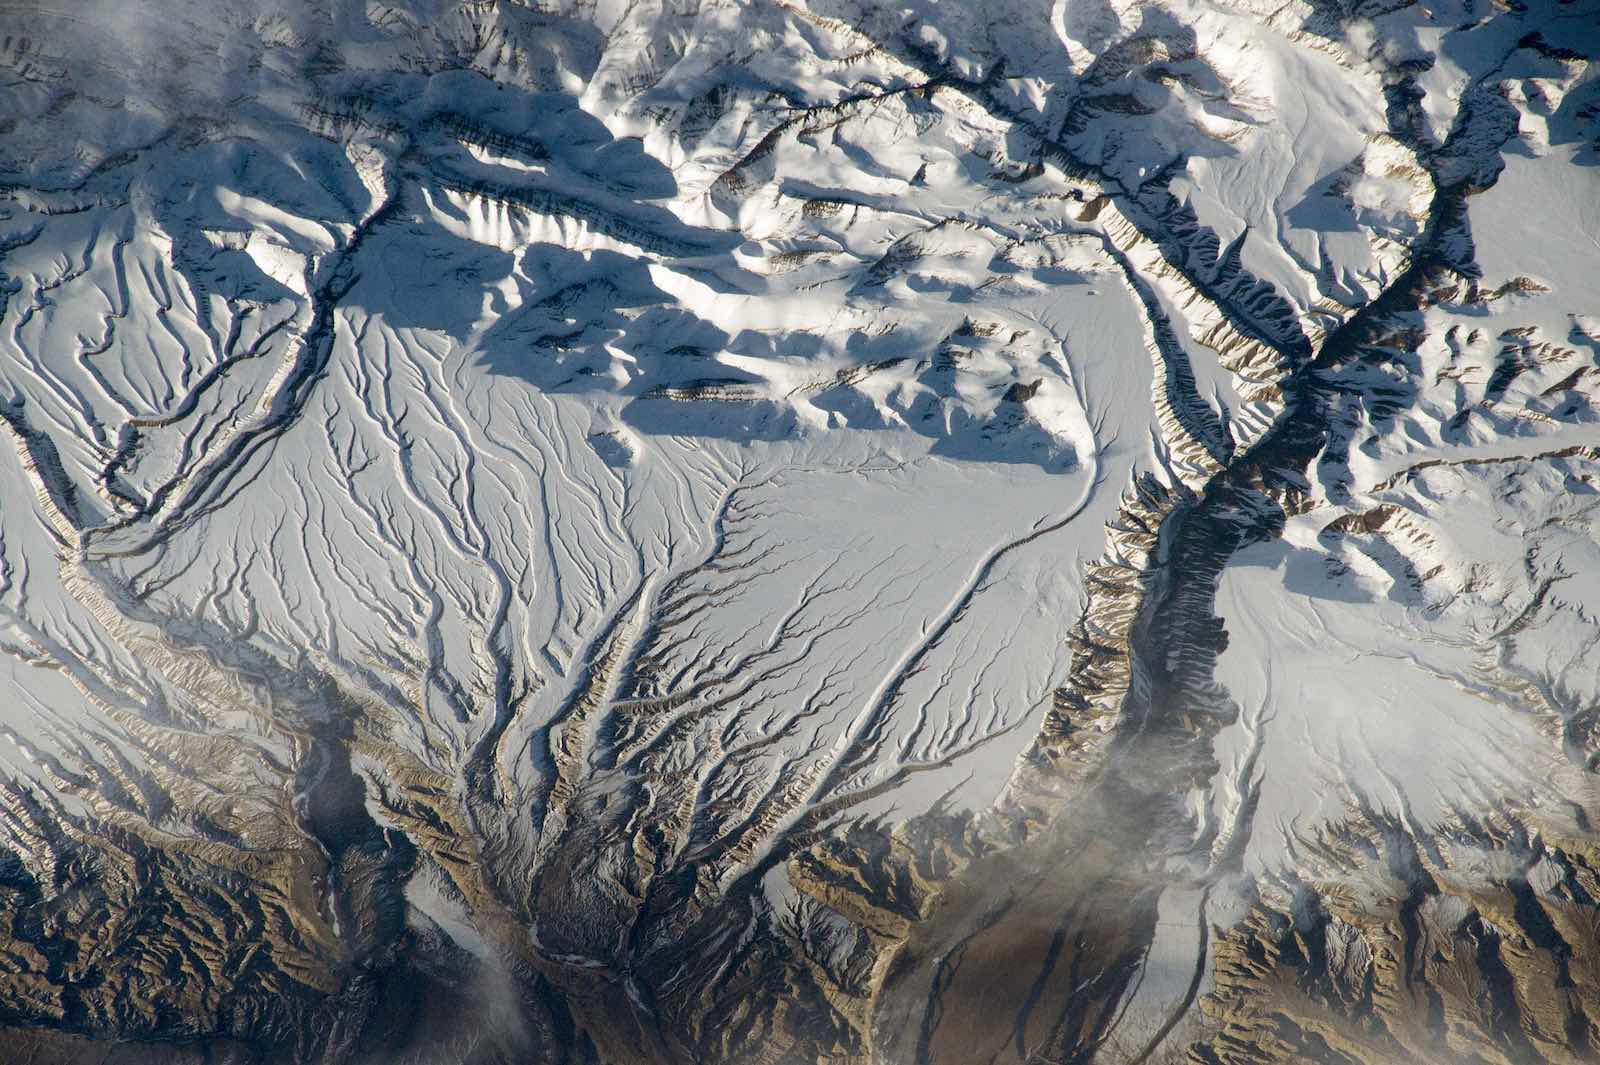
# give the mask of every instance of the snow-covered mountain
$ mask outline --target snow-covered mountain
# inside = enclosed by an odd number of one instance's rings
[[[1110,0],[938,2],[59,0],[0,6],[0,964],[0,1059],[63,1063],[916,1062],[1585,1062],[1600,1052],[1600,672],[1600,411],[1600,7],[1596,3]]]

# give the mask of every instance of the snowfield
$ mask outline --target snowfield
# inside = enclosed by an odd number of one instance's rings
[[[314,1062],[1579,1061],[1600,1032],[1600,961],[1579,930],[1594,918],[1596,530],[1600,88],[1595,5],[1233,3],[1193,0],[869,4],[230,1],[0,8],[0,696],[0,1046],[48,1060]]]

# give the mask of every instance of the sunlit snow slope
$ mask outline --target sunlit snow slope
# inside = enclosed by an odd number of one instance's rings
[[[1561,922],[1596,918],[1594,581],[1600,193],[1594,4],[940,3],[107,2],[0,5],[0,1038],[0,1057],[62,1062],[1147,1062],[1587,1060],[1600,1040],[1600,958]],[[1457,987],[1424,963],[1426,935],[1467,959]]]

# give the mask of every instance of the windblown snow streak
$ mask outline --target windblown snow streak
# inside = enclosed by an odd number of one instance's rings
[[[1593,1060],[1600,1043],[1597,619],[1600,315],[1600,10],[1584,0],[1540,5],[1092,0],[870,3],[150,2],[0,7],[0,424],[0,1056],[50,1062],[1500,1062]]]

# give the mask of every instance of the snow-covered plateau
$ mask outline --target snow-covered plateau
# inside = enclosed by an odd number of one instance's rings
[[[20,0],[0,3],[0,1061],[48,1065],[998,1065],[1562,1065],[1600,1060],[1600,0]]]

